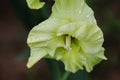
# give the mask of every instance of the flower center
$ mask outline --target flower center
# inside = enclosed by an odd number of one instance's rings
[[[71,38],[73,38],[69,35],[67,35],[66,38],[66,46],[65,46],[68,51],[70,51],[72,49],[71,46]]]

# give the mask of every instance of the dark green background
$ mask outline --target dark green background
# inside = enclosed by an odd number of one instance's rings
[[[63,71],[59,74],[62,74],[64,71],[64,67],[62,63],[47,59],[48,60],[43,60],[36,64],[33,68],[28,70],[26,67],[27,60],[30,53],[29,49],[26,43],[27,36],[29,31],[36,25],[43,21],[49,17],[51,13],[51,8],[54,3],[53,0],[42,0],[46,2],[46,5],[41,9],[37,10],[33,10],[29,9],[25,0],[1,0],[0,3],[0,28],[1,32],[0,39],[0,80],[52,80],[56,78],[52,76],[57,75],[57,68],[51,68],[53,63],[58,64],[61,71]],[[104,34],[105,41],[104,41],[105,53],[108,59],[107,61],[103,61],[99,64],[95,66],[94,70],[90,73],[88,73],[85,71],[78,71],[77,73],[73,74],[71,72],[69,79],[67,80],[120,80],[120,62],[119,64],[120,58],[120,8],[119,3],[120,5],[120,0],[87,0],[88,5],[94,10],[95,15],[97,22],[99,26],[102,30]],[[17,31],[15,39],[13,39],[11,35],[13,31]],[[22,29],[22,31],[19,30],[18,26],[21,26],[16,22],[19,22],[23,24]],[[11,27],[15,24],[16,24],[15,28]],[[9,34],[8,31],[12,31]],[[12,19],[13,16],[14,17],[14,16],[16,17]],[[3,25],[7,25],[5,26],[3,28]],[[5,34],[7,34],[8,33],[7,37]],[[3,32],[1,31],[6,30]],[[17,28],[18,30],[15,29]],[[4,77],[9,77],[7,78]]]

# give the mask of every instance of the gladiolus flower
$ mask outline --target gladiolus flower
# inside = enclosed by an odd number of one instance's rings
[[[36,26],[30,31],[27,42],[29,46],[31,49],[31,55],[27,64],[28,68],[32,67],[33,65],[41,59],[44,58],[49,58],[58,60],[63,62],[65,66],[65,70],[70,71],[74,73],[78,71],[79,70],[83,69],[84,66],[88,72],[90,72],[96,64],[97,64],[104,59],[106,59],[106,57],[104,55],[104,49],[102,46],[104,40],[103,38],[103,34],[101,30],[97,25],[92,9],[86,4],[84,0],[55,0],[55,3],[52,9],[52,13],[50,17],[48,19]]]

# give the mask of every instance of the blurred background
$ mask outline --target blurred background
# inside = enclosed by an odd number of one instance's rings
[[[50,73],[53,73],[54,69],[49,68],[51,67],[50,65],[52,61],[44,59],[38,62],[33,68],[29,69],[26,68],[26,66],[27,60],[30,54],[30,50],[26,43],[27,36],[29,32],[34,26],[48,18],[51,12],[51,7],[54,3],[53,0],[42,0],[46,2],[46,5],[41,9],[37,10],[33,10],[29,9],[27,5],[25,0],[0,0],[0,80],[53,80],[53,75]],[[101,29],[103,30],[104,34],[105,41],[103,46],[104,46],[106,50],[105,53],[108,59],[107,61],[103,61],[99,64],[95,66],[93,71],[90,73],[85,72],[87,71],[79,71],[75,74],[71,74],[68,80],[120,80],[120,0],[87,0],[88,5],[94,10],[95,16],[97,20],[97,22]],[[54,62],[61,65],[61,63],[53,61]]]

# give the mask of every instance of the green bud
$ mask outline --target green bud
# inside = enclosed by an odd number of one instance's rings
[[[40,0],[26,0],[29,7],[29,8],[34,9],[38,9],[42,7],[44,7],[42,6],[46,3],[42,2],[38,1]]]

